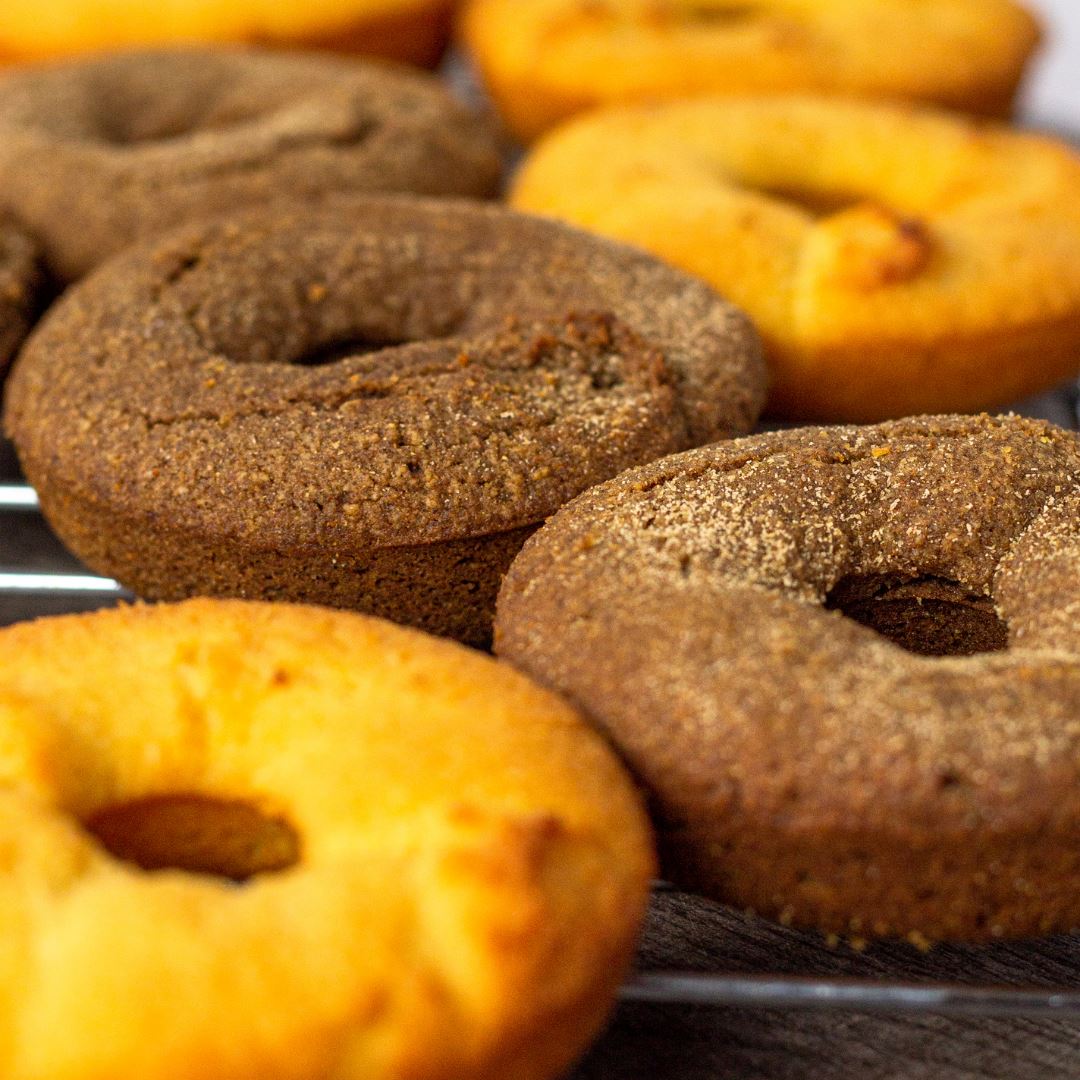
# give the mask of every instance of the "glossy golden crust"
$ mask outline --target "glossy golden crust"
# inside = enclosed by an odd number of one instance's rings
[[[0,31],[0,62],[22,62],[121,48],[185,43],[242,44],[297,48],[316,48],[381,57],[431,67],[440,60],[448,38],[453,0],[305,0],[289,3],[272,0],[176,0],[150,5],[139,0],[51,0],[45,5],[32,0],[6,0]]]
[[[736,4],[717,0],[470,0],[462,16],[463,32],[508,128],[525,142],[575,113],[603,104],[708,95],[806,91],[847,96],[923,101],[986,115],[1008,115],[1025,66],[1039,42],[1040,30],[1032,15],[1011,0],[759,0]]]
[[[516,179],[512,202],[521,209],[548,214],[642,247],[703,278],[751,314],[764,338],[773,376],[769,412],[791,419],[871,421],[913,414],[991,408],[1052,387],[1080,367],[1080,157],[1064,144],[928,110],[804,97],[705,100],[650,108],[613,109],[573,122],[539,144]]]
[[[0,1068],[7,1080],[443,1080],[553,1077],[567,1066],[600,1024],[629,957],[652,871],[648,832],[635,792],[611,754],[572,711],[513,672],[462,648],[357,616],[308,608],[197,601],[174,607],[138,608],[18,626],[3,632],[0,653],[0,876]],[[299,862],[239,887],[181,870],[148,872],[111,857],[82,826],[104,808],[175,793],[236,801],[289,820],[300,838]]]
[[[1022,418],[937,417],[859,428],[802,429],[753,437],[673,456],[594,488],[556,515],[522,550],[500,592],[496,629],[497,652],[573,701],[607,731],[650,792],[660,836],[663,873],[670,879],[789,923],[856,937],[907,937],[914,941],[1028,936],[1080,928],[1080,590],[1080,440],[1072,433]]]

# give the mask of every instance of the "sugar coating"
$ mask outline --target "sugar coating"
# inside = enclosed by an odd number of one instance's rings
[[[190,48],[141,51],[17,69],[0,78],[0,201],[41,238],[52,271],[65,280],[74,280],[133,241],[193,218],[284,198],[310,201],[334,192],[403,192],[437,195],[483,196],[493,194],[501,173],[501,160],[491,125],[459,104],[429,75],[355,60],[254,50]]]
[[[150,597],[176,597],[196,592],[315,600],[370,610],[453,634],[486,635],[498,577],[525,534],[583,489],[632,465],[750,428],[761,405],[764,377],[757,342],[746,320],[707,287],[636,252],[549,222],[473,204],[351,199],[313,209],[241,216],[187,229],[131,253],[69,292],[35,337],[13,378],[5,420],[44,508],[62,537],[85,561]]]
[[[1017,417],[937,417],[858,428],[809,429],[771,434],[692,451],[625,474],[575,500],[532,539],[511,568],[499,598],[495,645],[500,654],[571,698],[605,728],[652,794],[671,878],[790,922],[854,936],[916,936],[921,940],[1028,935],[1080,927],[1076,885],[1080,874],[1080,583],[1080,443],[1072,433]],[[1010,633],[1008,650],[961,657],[916,656],[824,605],[838,583],[879,574],[898,581],[948,581],[959,593],[988,597]]]

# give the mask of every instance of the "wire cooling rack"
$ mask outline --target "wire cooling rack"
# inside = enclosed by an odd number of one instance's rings
[[[974,971],[978,982],[946,981],[936,978],[905,979],[875,970],[862,976],[729,971],[664,970],[662,955],[624,984],[620,999],[627,1005],[727,1006],[759,1010],[816,1011],[1025,1019],[1068,1019],[1080,1022],[1080,990],[988,984],[985,971]],[[0,443],[0,624],[44,615],[95,609],[133,598],[114,581],[88,573],[57,541],[40,515],[36,494],[23,482],[10,447]],[[1076,395],[1070,391],[1031,404],[1024,410],[1076,426]],[[657,885],[655,911],[674,890]],[[1080,946],[1078,942],[1076,971],[1080,976]],[[790,932],[774,927],[768,932],[780,935]]]

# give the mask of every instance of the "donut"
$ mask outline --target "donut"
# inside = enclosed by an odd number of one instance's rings
[[[641,254],[553,223],[478,204],[382,198],[341,200],[318,207],[247,213],[189,227],[132,250],[68,291],[25,347],[8,383],[6,425],[49,521],[78,557],[149,599],[178,599],[195,594],[297,600],[358,609],[480,645],[488,640],[499,579],[527,535],[566,500],[629,466],[751,428],[763,397],[763,366],[748,321],[704,285]]]
[[[512,203],[643,247],[706,280],[752,315],[764,339],[773,378],[768,410],[777,417],[796,420],[871,422],[908,415],[986,410],[1038,393],[1075,374],[1080,364],[1080,156],[1062,143],[921,109],[814,98],[773,96],[608,110],[574,122],[541,142],[517,178]]]
[[[762,435],[690,451],[628,472],[570,503],[531,539],[510,569],[498,601],[496,653],[569,699],[606,732],[651,795],[665,878],[792,925],[853,937],[905,937],[914,942],[1024,937],[1080,928],[1080,441],[1075,434],[1026,418],[945,417],[904,420],[870,427],[809,428]]]
[[[483,196],[495,192],[502,164],[490,125],[458,104],[428,75],[326,56],[286,55],[262,51],[193,48],[129,53],[19,70],[0,78],[0,202],[40,238],[52,271],[63,281],[74,280],[136,239],[192,219],[288,196],[306,202],[337,192],[406,192],[435,195]]]
[[[0,632],[0,904],[5,930],[0,956],[3,1073],[7,1080],[402,1080],[542,1080],[560,1075],[601,1025],[629,959],[646,901],[653,861],[648,826],[632,784],[613,755],[570,708],[490,658],[376,620],[313,608],[201,600],[176,606],[138,607],[20,624]]]
[[[32,239],[13,222],[0,216],[0,379],[4,374],[8,365],[30,328],[43,284],[38,250]]]
[[[526,143],[577,112],[605,104],[709,95],[808,92],[866,98],[921,101],[984,115],[1009,115],[1025,68],[1040,42],[1040,26],[1028,11],[1009,0],[937,0],[928,4],[905,0],[753,0],[742,4],[723,0],[468,0],[461,22],[463,34],[508,129]]]
[[[442,57],[449,35],[453,0],[321,0],[286,3],[275,0],[185,0],[164,5],[148,5],[138,0],[26,0],[5,0],[3,20],[0,24],[0,63],[36,61],[73,54],[174,43],[244,43],[272,47],[323,49],[371,55],[433,68]]]

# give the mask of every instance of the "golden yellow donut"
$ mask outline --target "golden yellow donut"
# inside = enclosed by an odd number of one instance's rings
[[[309,608],[199,600],[172,607],[137,608],[23,624],[0,632],[0,1075],[7,1080],[536,1080],[559,1076],[601,1024],[630,954],[653,867],[649,833],[636,793],[611,752],[571,709],[508,668],[459,646],[359,616]]]
[[[808,91],[864,97],[920,100],[983,114],[1008,115],[1026,64],[1038,45],[1041,29],[1029,12],[1011,0],[692,0],[469,0],[462,18],[462,32],[509,129],[525,142],[572,114],[600,104],[712,94]]]
[[[431,67],[440,59],[448,36],[453,0],[152,0],[3,0],[0,16],[0,62],[37,60],[79,53],[157,44],[208,42],[320,48],[375,55]]]
[[[1080,155],[1058,142],[930,110],[820,98],[770,96],[611,109],[572,122],[541,141],[517,177],[511,201],[518,208],[555,216],[596,232],[636,244],[705,279],[753,317],[764,337],[773,380],[770,409],[774,415],[807,420],[873,421],[918,413],[968,412],[997,406],[1051,387],[1080,369]]]

